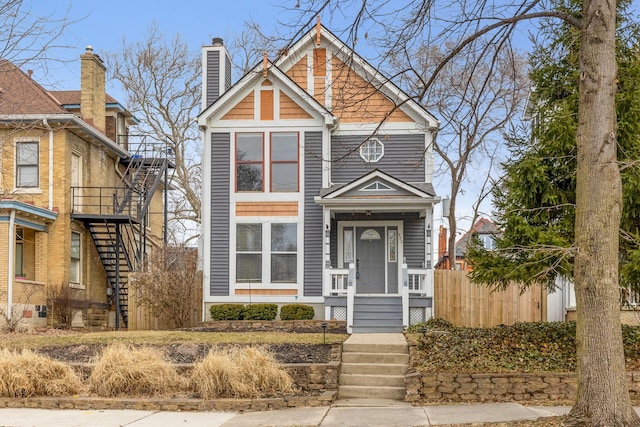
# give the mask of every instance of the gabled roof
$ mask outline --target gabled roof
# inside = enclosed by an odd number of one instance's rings
[[[231,102],[241,92],[247,87],[251,86],[259,81],[264,79],[263,71],[264,67],[263,62],[261,62],[247,73],[234,85],[203,111],[199,114],[198,118],[199,124],[203,125],[206,120],[213,114],[225,105]],[[268,77],[274,78],[302,99],[310,110],[315,111],[324,118],[325,124],[332,125],[336,120],[335,116],[323,106],[276,66],[272,62],[268,61],[267,65],[268,73]]]
[[[72,110],[81,108],[81,90],[63,90],[59,91],[48,91],[64,108]],[[130,120],[133,125],[139,123],[138,119],[118,101],[107,93],[105,93],[105,101],[107,109],[114,109],[123,113],[126,118]]]
[[[421,117],[428,123],[430,127],[437,127],[440,122],[421,105],[410,97],[401,89],[343,42],[327,28],[320,24],[315,26],[290,47],[285,51],[287,55],[282,55],[275,63],[276,66],[281,67],[285,64],[296,60],[296,53],[305,49],[308,45],[316,43],[317,35],[319,29],[321,37],[330,45],[341,60],[351,65],[354,71],[376,86],[378,90],[394,102],[395,105],[408,108]]]
[[[455,252],[456,250],[456,257],[463,257],[466,251],[466,249],[472,236],[484,234],[485,235],[494,235],[500,232],[497,227],[490,219],[484,218],[480,218],[467,233],[464,234],[456,243]]]
[[[431,184],[423,185],[426,183],[423,183],[419,186],[407,183],[388,174],[378,169],[375,169],[370,172],[356,179],[349,183],[330,187],[330,188],[321,190],[321,198],[327,199],[331,199],[342,196],[368,182],[377,179],[382,182],[387,182],[394,186],[401,188],[414,196],[423,197],[434,197],[435,193]]]
[[[83,134],[87,136],[122,158],[129,157],[129,153],[93,126],[63,107],[57,99],[30,77],[9,61],[0,59],[0,122],[13,125],[20,122],[41,122],[46,120],[49,126],[55,123],[70,123]]]
[[[428,185],[422,185],[418,186],[405,182],[377,169],[376,169],[346,184],[338,186],[333,186],[328,189],[323,189],[320,194],[314,198],[315,203],[328,207],[336,211],[370,211],[419,212],[424,215],[427,209],[431,207],[433,203],[439,201],[434,192],[427,189]],[[380,183],[396,190],[393,195],[387,196],[384,191],[371,191],[368,195],[359,190],[370,183]]]
[[[12,63],[6,60],[0,60],[0,115],[33,114],[56,114],[69,113],[56,100],[49,95],[47,91],[30,77]]]

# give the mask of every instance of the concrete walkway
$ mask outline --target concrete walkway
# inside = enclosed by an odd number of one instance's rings
[[[535,420],[539,418],[567,414],[571,407],[525,406],[515,403],[497,403],[470,405],[452,405],[413,407],[404,402],[383,400],[355,399],[335,402],[331,407],[297,408],[264,412],[237,413],[217,412],[167,412],[120,410],[56,410],[13,408],[0,408],[0,427],[72,427],[76,426],[107,427],[125,426],[142,427],[173,427],[178,426],[201,427],[243,427],[270,426],[293,427],[382,426],[434,426],[446,424],[460,424],[525,420]]]

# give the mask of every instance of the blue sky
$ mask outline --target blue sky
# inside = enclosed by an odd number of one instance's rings
[[[153,22],[171,38],[178,33],[195,50],[199,50],[202,45],[209,43],[212,37],[221,37],[228,41],[242,31],[245,21],[252,20],[260,23],[266,31],[274,30],[278,20],[284,18],[286,13],[283,2],[278,3],[267,0],[177,0],[112,0],[106,1],[84,0],[67,1],[63,0],[34,0],[33,11],[61,16],[66,12],[71,20],[79,20],[69,27],[60,42],[67,47],[57,50],[56,57],[66,62],[51,65],[57,76],[48,82],[40,80],[36,70],[35,79],[45,84],[51,85],[60,90],[79,89],[80,67],[79,56],[84,53],[86,45],[91,45],[97,54],[119,50],[124,36],[129,41],[137,41],[142,39]],[[126,99],[111,82],[106,90],[120,100]]]
[[[272,33],[283,22],[293,22],[294,12],[286,10],[296,4],[294,0],[114,0],[32,0],[34,13],[58,17],[66,13],[70,19],[78,21],[68,28],[60,42],[68,47],[56,51],[55,57],[64,61],[49,64],[47,76],[42,70],[34,69],[34,79],[51,89],[62,90],[79,89],[80,73],[79,56],[84,52],[87,45],[91,45],[97,54],[119,50],[124,37],[131,42],[142,40],[150,25],[154,23],[171,38],[177,34],[197,52],[203,44],[209,44],[212,37],[221,37],[229,41],[242,32],[246,21],[252,20],[260,24],[265,32]],[[107,91],[122,103],[127,98],[113,82],[107,82]],[[458,209],[459,217],[470,215],[471,209],[462,196]],[[448,192],[448,184],[435,182],[437,192],[444,197]],[[340,31],[334,22],[326,25],[340,36]],[[460,225],[463,230],[471,226],[463,220]],[[519,30],[525,38],[527,29],[520,27]],[[332,17],[339,21],[343,18],[337,13]],[[436,218],[440,217],[440,209],[436,207]],[[634,0],[634,6],[637,11],[639,0]],[[366,58],[366,52],[357,51]],[[390,0],[389,5],[393,6],[394,0]]]

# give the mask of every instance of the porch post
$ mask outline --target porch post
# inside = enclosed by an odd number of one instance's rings
[[[8,321],[11,321],[13,309],[13,292],[15,257],[15,209],[12,209],[10,213],[8,239],[8,263],[7,302],[7,310],[6,314]]]
[[[355,285],[355,263],[351,262],[353,263],[349,263],[348,285],[347,290],[347,332],[352,334],[352,330],[354,314]]]
[[[405,328],[409,326],[409,300],[408,277],[408,267],[405,260],[402,265],[402,311],[403,325]]]

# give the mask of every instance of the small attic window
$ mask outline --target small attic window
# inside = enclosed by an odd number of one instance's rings
[[[377,138],[373,138],[368,140],[361,145],[359,150],[360,156],[365,162],[370,163],[374,163],[379,161],[383,157],[384,153],[384,146]]]
[[[372,183],[363,188],[362,190],[370,191],[385,190],[392,190],[392,188],[385,184],[379,181],[376,181]]]

